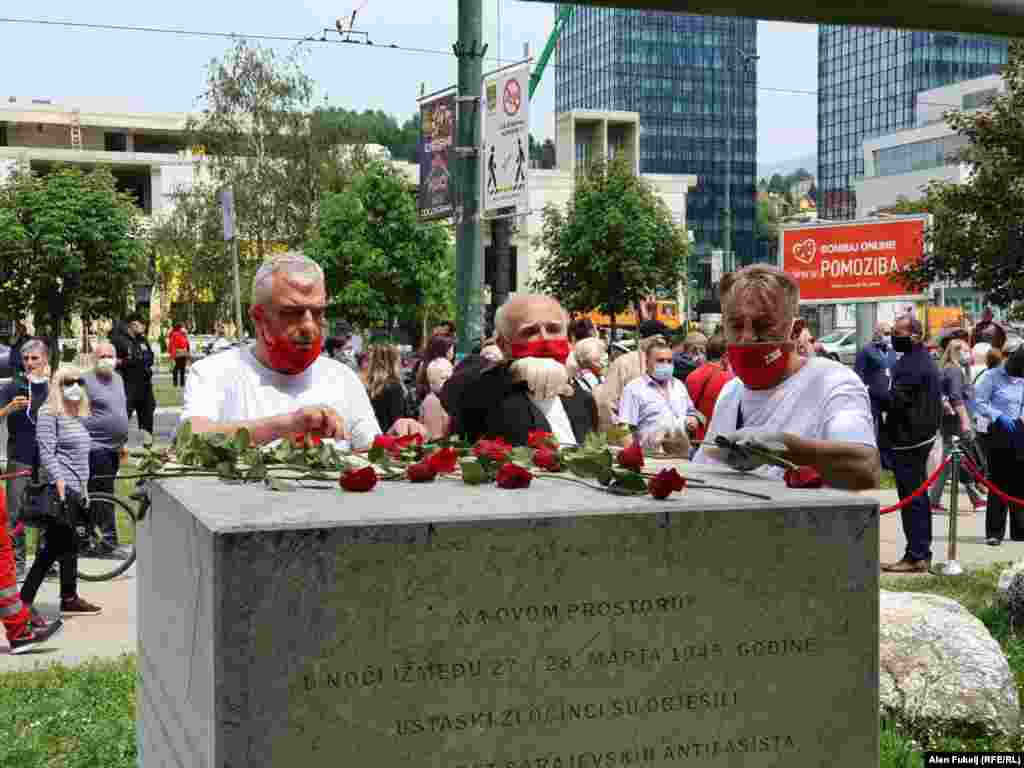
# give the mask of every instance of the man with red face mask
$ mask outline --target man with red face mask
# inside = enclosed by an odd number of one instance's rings
[[[194,433],[232,433],[243,427],[248,429],[256,443],[262,444],[299,433],[346,440],[356,449],[367,448],[381,432],[365,389],[351,368],[320,353],[323,345],[323,323],[327,300],[323,272],[315,262],[301,254],[286,254],[262,265],[254,278],[250,316],[256,328],[256,343],[250,347],[237,347],[208,357],[194,364],[186,384],[182,422],[188,420]],[[423,433],[423,427],[411,419],[398,419],[389,431],[396,434]]]
[[[797,352],[791,335],[799,304],[799,287],[787,273],[769,265],[753,265],[724,277],[721,284],[724,332],[730,366],[737,377],[723,387],[703,444],[695,458],[696,463],[723,462],[736,469],[755,472],[769,478],[781,478],[785,470],[765,464],[763,454],[717,447],[714,439],[721,435],[736,444],[768,449],[795,465],[814,468],[828,486],[856,490],[878,487],[879,459],[867,390],[852,369],[822,357],[803,358]]]
[[[586,435],[597,428],[597,413],[593,398],[570,380],[565,364],[570,348],[567,333],[568,316],[556,299],[541,295],[523,295],[512,298],[498,310],[495,316],[497,344],[506,359],[493,366],[468,368],[463,378],[457,373],[449,381],[454,422],[462,435],[473,443],[482,437],[500,437],[514,445],[526,445],[530,431],[552,432],[562,444],[582,444]]]

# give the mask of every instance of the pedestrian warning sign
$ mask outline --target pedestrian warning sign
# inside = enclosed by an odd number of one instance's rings
[[[529,99],[527,93],[530,68],[529,63],[505,69],[484,78],[484,104],[482,169],[483,173],[483,211],[485,215],[494,215],[502,208],[515,206],[521,214],[528,210]]]

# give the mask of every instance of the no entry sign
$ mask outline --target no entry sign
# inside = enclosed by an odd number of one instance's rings
[[[924,252],[924,233],[927,216],[916,216],[881,220],[853,221],[848,223],[798,226],[784,229],[781,233],[782,268],[800,284],[801,302],[840,303],[920,299],[921,295],[912,293],[899,278],[901,272],[921,258]]]

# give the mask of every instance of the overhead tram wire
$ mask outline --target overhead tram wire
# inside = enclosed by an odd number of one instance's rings
[[[326,37],[327,28],[318,36],[255,34],[137,25],[126,25],[26,18],[0,17],[0,23],[45,26],[85,30],[140,33],[236,40],[240,39],[290,43],[318,43],[330,45],[350,45],[359,47],[426,55],[454,57],[452,50],[435,49],[386,43],[378,44],[372,42],[368,37],[364,40],[346,38],[334,39]],[[560,64],[554,63],[552,68],[576,72],[588,72],[617,75],[628,78],[649,78],[650,74],[627,69],[602,68]],[[756,85],[755,90],[790,95],[819,96],[819,91]],[[917,101],[922,105],[947,107],[958,109],[963,105],[935,102]],[[486,57],[487,61],[500,62],[499,57]],[[674,80],[679,78],[667,77],[662,79]]]

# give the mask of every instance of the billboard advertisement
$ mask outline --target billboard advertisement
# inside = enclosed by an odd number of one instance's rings
[[[828,224],[804,225],[784,228],[780,234],[782,261],[782,268],[799,282],[801,302],[846,303],[921,299],[922,295],[913,293],[898,279],[899,273],[920,259],[924,253],[927,216],[912,216]]]
[[[501,70],[486,77],[483,83],[483,140],[482,167],[483,211],[485,215],[494,215],[502,208],[515,206],[522,212],[528,209],[527,187],[529,139],[529,108],[528,87],[530,68],[528,62],[520,65]]]
[[[455,158],[453,149],[456,136],[456,93],[450,93],[420,102],[421,124],[420,151],[420,179],[418,200],[419,216],[424,219],[444,218],[453,214],[454,204],[453,162]]]

